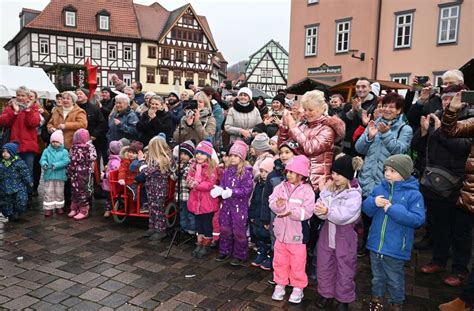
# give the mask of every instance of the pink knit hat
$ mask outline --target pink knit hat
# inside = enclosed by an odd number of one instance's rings
[[[120,149],[122,148],[122,144],[121,141],[111,141],[109,145],[109,150],[110,154],[117,155],[120,153]]]
[[[271,172],[273,170],[274,166],[274,159],[271,157],[269,157],[262,161],[259,167],[259,169],[262,169],[268,172]]]
[[[73,136],[73,144],[84,144],[91,140],[90,135],[87,129],[85,129],[81,128],[76,131]]]
[[[64,136],[62,130],[55,130],[51,135],[50,140],[51,144],[53,142],[57,142],[61,144],[64,144]]]
[[[306,156],[302,155],[298,155],[290,159],[285,168],[287,171],[291,171],[300,175],[307,177],[309,176],[309,167],[310,165],[309,160]]]
[[[211,159],[214,151],[212,144],[208,141],[201,141],[197,146],[195,150],[195,153],[201,153],[209,157]]]
[[[247,157],[248,152],[249,148],[247,144],[241,140],[236,140],[230,149],[229,154],[230,155],[236,155],[242,159],[243,160],[245,160]]]

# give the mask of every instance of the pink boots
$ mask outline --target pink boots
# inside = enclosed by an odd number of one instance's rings
[[[68,215],[68,217],[73,218],[76,220],[81,220],[87,218],[89,206],[87,206],[80,208],[74,203],[72,203],[71,206],[71,210]]]

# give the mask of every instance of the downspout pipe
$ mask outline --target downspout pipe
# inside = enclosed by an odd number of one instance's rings
[[[382,0],[378,0],[378,5],[377,24],[377,30],[376,41],[374,67],[374,79],[376,80],[378,76],[378,68],[379,56],[379,52],[381,25],[381,20],[382,4]]]

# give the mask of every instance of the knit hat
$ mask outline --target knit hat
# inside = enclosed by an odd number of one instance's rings
[[[73,136],[73,143],[74,145],[79,144],[84,144],[91,140],[88,130],[81,128],[76,131]]]
[[[194,143],[190,140],[184,141],[186,142],[181,143],[179,147],[180,151],[186,154],[191,158],[193,158],[195,150],[195,148]]]
[[[119,141],[111,141],[109,145],[109,150],[110,154],[117,155],[119,154],[122,147],[122,143]]]
[[[206,141],[201,141],[197,146],[195,150],[195,153],[201,153],[209,157],[210,158],[212,158],[213,152],[213,147],[211,143],[209,141],[205,140]]]
[[[299,154],[298,150],[299,146],[300,145],[296,142],[291,140],[289,140],[281,143],[278,148],[280,149],[284,147],[286,147],[292,151],[295,155]]]
[[[282,95],[277,95],[273,98],[272,102],[275,101],[279,101],[283,107],[285,104],[285,97]]]
[[[128,147],[128,151],[130,152],[131,151],[137,153],[143,150],[143,143],[142,143],[138,141],[132,141]]]
[[[240,96],[241,93],[247,94],[250,98],[251,100],[253,96],[252,90],[251,89],[247,87],[242,87],[244,88],[241,88],[238,92],[237,96]]]
[[[411,175],[413,172],[413,162],[411,158],[407,155],[403,154],[398,154],[388,157],[384,162],[384,167],[388,166],[392,168],[398,172],[404,179],[408,179]]]
[[[64,136],[62,130],[55,130],[51,135],[50,140],[51,144],[53,142],[59,142],[60,144],[64,144]]]
[[[19,144],[16,142],[10,142],[6,144],[2,147],[2,150],[7,150],[10,154],[12,157],[16,155],[17,155],[18,151]]]
[[[82,91],[89,99],[90,93],[90,91],[84,88],[77,88],[76,93],[78,90]]]
[[[256,125],[255,125],[252,130],[252,132],[261,133],[266,133],[267,129],[267,127],[264,123],[260,123]]]
[[[124,147],[129,146],[130,144],[130,140],[126,138],[122,138],[119,140],[123,148]]]
[[[174,96],[179,100],[180,97],[179,96],[177,92],[173,91],[171,91],[168,96],[168,97],[172,95]]]
[[[256,135],[251,144],[252,147],[258,152],[262,152],[271,150],[271,146],[269,144],[269,138],[267,134],[265,133],[260,133]]]
[[[271,172],[273,170],[274,166],[274,161],[272,157],[267,157],[269,158],[263,159],[265,160],[260,163],[259,169],[262,169],[268,172]]]
[[[248,146],[245,142],[241,140],[236,140],[230,149],[229,151],[229,155],[236,155],[239,157],[243,160],[245,160],[247,157],[249,147]]]
[[[361,169],[363,162],[362,158],[358,157],[354,157],[354,158],[349,155],[341,154],[341,156],[336,157],[335,161],[334,161],[332,166],[332,170],[338,174],[343,176],[350,181],[355,177],[355,172]]]
[[[272,137],[269,139],[273,142],[278,143],[278,136],[276,135]]]
[[[309,168],[310,164],[309,160],[306,156],[302,155],[298,155],[289,160],[285,168],[287,171],[291,171],[300,175],[307,177],[309,176]]]
[[[445,88],[442,88],[442,93],[441,98],[443,98],[447,96],[452,97],[454,97],[456,94],[457,93],[463,90],[464,90],[468,89],[466,85],[462,84],[458,84],[460,85],[450,85]]]
[[[156,138],[164,140],[166,143],[166,134],[162,132],[159,133],[159,134],[155,136]]]
[[[156,93],[154,92],[148,91],[150,92],[146,92],[144,96],[144,97],[148,97],[148,96],[152,97],[156,95]]]

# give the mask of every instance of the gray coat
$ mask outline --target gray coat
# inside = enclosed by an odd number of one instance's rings
[[[255,107],[251,112],[247,113],[238,112],[235,108],[230,108],[224,125],[225,131],[229,134],[230,138],[230,142],[231,144],[237,140],[241,138],[240,131],[242,129],[250,131],[258,124],[262,122],[259,110]]]

